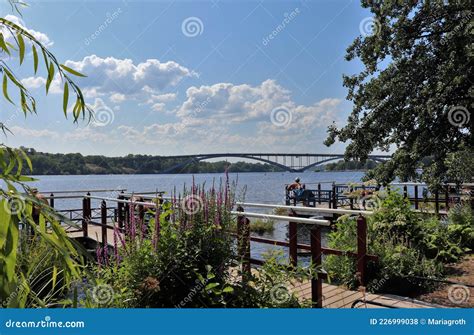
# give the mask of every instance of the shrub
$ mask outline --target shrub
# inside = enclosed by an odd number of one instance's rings
[[[461,212],[452,212],[448,223],[441,222],[435,217],[421,215],[412,211],[410,203],[397,192],[391,192],[379,201],[380,206],[368,220],[368,252],[379,257],[378,262],[369,262],[367,271],[368,281],[367,287],[370,291],[379,292],[387,292],[407,295],[432,289],[434,285],[432,281],[420,280],[416,277],[439,278],[443,276],[443,264],[458,261],[472,246],[473,228],[472,213],[471,209],[463,208]],[[337,221],[336,230],[329,234],[329,247],[349,251],[355,251],[357,239],[356,228],[356,219],[344,216]],[[351,288],[357,287],[359,283],[356,277],[356,267],[354,258],[335,256],[327,256],[325,266],[332,277]]]
[[[250,225],[250,231],[255,232],[259,234],[262,234],[268,232],[273,232],[274,230],[274,226],[275,222],[274,221],[269,219],[265,220],[258,219],[256,220],[251,222]]]
[[[270,295],[273,287],[287,285],[287,277],[304,272],[298,268],[288,272],[286,265],[280,265],[270,257],[268,263],[255,275],[243,282],[234,277],[239,274],[240,263],[235,252],[233,237],[228,233],[229,228],[235,224],[235,219],[229,214],[233,204],[232,194],[227,184],[222,188],[206,192],[201,188],[193,188],[189,193],[185,191],[185,199],[194,198],[199,206],[198,210],[190,212],[185,202],[177,200],[163,206],[160,210],[160,225],[156,224],[155,219],[150,220],[149,234],[141,236],[138,232],[146,230],[134,221],[127,227],[128,237],[107,264],[102,264],[97,273],[100,280],[113,288],[114,298],[101,306],[126,307],[281,307],[299,306],[295,296],[290,293],[288,299],[271,299]],[[155,217],[156,212],[150,211],[150,216]]]

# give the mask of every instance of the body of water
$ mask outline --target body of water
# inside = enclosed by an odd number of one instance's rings
[[[213,174],[167,174],[145,175],[94,175],[54,176],[35,176],[38,180],[29,184],[33,187],[37,187],[41,193],[47,194],[57,191],[67,191],[105,189],[112,191],[93,194],[98,196],[117,197],[119,189],[125,189],[129,192],[138,192],[163,191],[169,194],[176,188],[178,193],[185,185],[190,186],[193,181],[197,184],[204,184],[209,187],[213,182],[217,184],[226,179],[224,174],[211,173]],[[284,204],[285,194],[285,184],[291,183],[297,177],[301,177],[301,182],[306,184],[307,189],[316,188],[316,183],[322,183],[322,189],[330,189],[332,182],[341,183],[360,182],[365,172],[357,171],[348,172],[312,172],[296,173],[282,172],[260,173],[229,173],[230,182],[237,182],[237,200],[243,200],[249,202],[260,202],[280,204]],[[287,239],[288,226],[286,222],[275,222],[275,230],[271,233],[264,233],[263,237],[282,240]],[[55,207],[61,209],[82,208],[82,199],[55,199]],[[252,242],[252,257],[261,258],[261,254],[270,248],[279,248]],[[307,242],[307,228],[300,232],[302,242]],[[249,208],[248,211],[259,212],[263,211],[255,208]],[[98,207],[98,201],[94,201],[92,205]],[[323,235],[323,245],[325,240]]]

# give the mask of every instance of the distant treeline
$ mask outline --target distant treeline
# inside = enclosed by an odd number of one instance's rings
[[[368,170],[374,168],[377,164],[378,163],[372,160],[367,160],[366,162],[354,161],[347,161],[341,160],[333,163],[329,163],[325,165],[325,170],[328,171],[334,171],[355,170]]]
[[[26,151],[32,162],[33,171],[28,171],[29,174],[40,175],[67,175],[90,174],[150,174],[161,173],[183,161],[164,158],[159,156],[145,155],[134,155],[130,154],[122,157],[109,157],[98,155],[83,156],[81,153],[59,154],[44,153],[28,148],[21,148]],[[268,164],[240,162],[230,163],[225,161],[211,162],[202,161],[190,164],[184,167],[178,169],[171,173],[219,173],[224,172],[228,166],[230,172],[277,172],[282,170],[277,167]]]

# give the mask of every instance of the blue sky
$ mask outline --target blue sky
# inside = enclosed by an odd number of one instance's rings
[[[87,97],[87,102],[96,110],[96,120],[90,124],[65,120],[62,111],[61,82],[56,80],[48,97],[44,93],[44,71],[33,77],[31,61],[18,69],[16,58],[8,60],[38,100],[38,114],[27,118],[15,113],[14,108],[1,101],[2,119],[15,134],[4,141],[10,145],[31,147],[48,152],[75,152],[113,156],[137,153],[162,155],[221,152],[342,152],[344,147],[341,143],[327,149],[323,144],[327,126],[334,121],[342,125],[352,107],[345,99],[347,92],[342,85],[342,73],[351,74],[361,70],[360,63],[344,61],[345,48],[366,29],[364,25],[371,16],[357,1],[338,0],[333,1],[122,1],[31,1],[20,19],[4,3],[1,8],[2,16],[7,15],[34,32],[62,62],[86,74],[87,78],[77,80]]]

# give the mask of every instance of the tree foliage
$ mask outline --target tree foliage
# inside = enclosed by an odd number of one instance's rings
[[[56,284],[60,281],[66,287],[72,278],[80,278],[81,255],[76,246],[68,237],[61,225],[63,218],[34,194],[25,182],[34,180],[24,175],[25,170],[32,171],[32,163],[24,151],[10,148],[2,144],[0,148],[0,307],[24,307],[28,304],[36,306],[47,307],[51,295],[45,292],[49,289],[53,292],[57,292]],[[4,99],[14,106],[18,104],[25,115],[37,113],[36,101],[8,64],[17,61],[23,66],[27,50],[31,50],[34,74],[38,71],[40,62],[43,63],[47,76],[45,87],[47,93],[57,73],[64,83],[63,106],[64,113],[67,117],[70,91],[76,96],[72,111],[74,122],[81,116],[92,116],[92,111],[85,103],[82,92],[69,75],[84,76],[59,62],[49,50],[24,28],[4,18],[0,18],[0,75],[2,79],[2,90]],[[32,244],[38,242],[48,250],[48,255],[58,262],[47,272],[42,272],[37,276],[37,269],[34,262],[22,262],[27,252],[22,242],[25,237]],[[9,0],[13,10],[18,12],[23,3],[15,0]],[[0,127],[4,134],[8,130],[2,121]]]
[[[335,125],[329,126],[329,134],[326,144],[331,145],[337,140],[349,143],[346,149],[346,158],[365,160],[373,150],[394,151],[392,159],[378,166],[369,177],[387,183],[397,177],[403,180],[413,179],[428,181],[433,187],[444,181],[449,169],[447,158],[454,153],[461,152],[472,157],[472,125],[470,112],[474,90],[472,86],[472,62],[473,58],[472,25],[473,12],[469,1],[444,2],[440,1],[363,1],[362,6],[370,9],[373,14],[371,33],[357,37],[347,50],[346,60],[361,60],[365,68],[358,74],[344,76],[344,84],[348,89],[348,99],[353,102],[353,110],[344,127],[338,129]],[[429,165],[422,165],[423,157],[432,157]],[[456,182],[470,181],[472,175],[467,178]],[[423,173],[419,175],[418,168],[423,168]]]
[[[79,153],[55,154],[38,152],[31,148],[22,148],[31,160],[34,170],[28,172],[38,175],[66,175],[89,174],[152,174],[161,173],[184,161],[183,160],[166,158],[158,156],[148,155],[134,155],[130,154],[122,157],[108,157],[100,155],[96,155],[84,156]],[[279,168],[268,164],[241,162],[230,163],[225,161],[211,162],[204,162],[202,160],[177,169],[172,173],[221,173],[225,171],[234,172],[265,172],[282,171]]]

